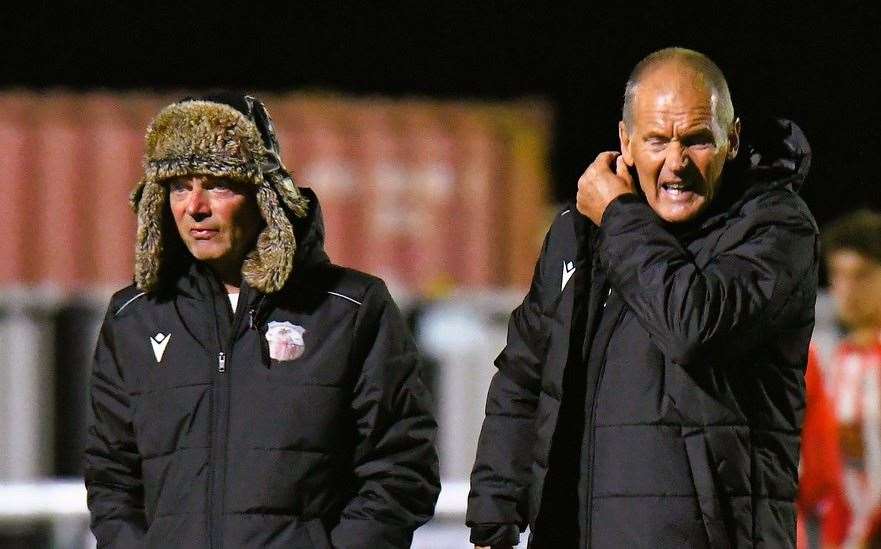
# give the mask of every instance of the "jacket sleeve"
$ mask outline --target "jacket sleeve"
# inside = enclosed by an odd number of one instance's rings
[[[402,317],[383,283],[376,283],[368,291],[356,322],[356,350],[353,356],[359,374],[354,386],[352,406],[357,429],[354,470],[357,485],[355,494],[342,511],[341,520],[331,533],[332,545],[337,548],[385,547],[410,548],[413,531],[432,517],[440,488],[437,453],[435,447],[436,423],[430,411],[430,397],[419,376],[419,360],[417,350]]]
[[[818,254],[817,231],[808,213],[791,198],[771,199],[753,205],[740,221],[734,223],[719,240],[725,242],[705,266],[699,267],[691,254],[665,227],[650,207],[635,195],[623,195],[610,203],[602,219],[596,252],[613,288],[618,292],[665,355],[676,363],[686,365],[706,357],[708,352],[745,352],[786,323],[807,324],[813,320]],[[780,198],[788,190],[778,190],[775,197]],[[804,305],[794,309],[791,304]]]
[[[550,235],[549,231],[536,267],[530,289],[521,305],[514,310],[509,321],[506,345],[495,363],[498,369],[491,382],[487,397],[485,417],[480,434],[475,462],[471,475],[471,488],[468,500],[466,523],[471,529],[470,542],[480,545],[518,545],[521,530],[525,529],[528,521],[528,495],[531,476],[530,468],[535,438],[534,423],[541,380],[541,373],[547,347],[547,323],[542,304],[542,291],[545,286],[545,260]]]
[[[88,506],[91,514],[91,526],[99,548],[134,548],[142,546],[146,530],[143,487],[141,476],[141,461],[134,438],[128,395],[124,389],[113,346],[108,312],[101,330],[95,354],[90,384],[90,399],[91,403],[84,462]]]

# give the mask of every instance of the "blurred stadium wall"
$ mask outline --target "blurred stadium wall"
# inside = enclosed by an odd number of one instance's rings
[[[548,107],[539,101],[491,104],[406,100],[363,99],[294,95],[259,95],[267,103],[279,133],[284,160],[300,185],[314,187],[322,203],[328,235],[327,250],[336,262],[378,274],[395,287],[418,292],[440,282],[473,289],[528,285],[544,225],[548,192],[548,154],[551,117]],[[3,199],[0,203],[0,287],[50,286],[71,290],[117,287],[130,282],[135,218],[126,206],[129,193],[138,179],[146,125],[161,107],[179,97],[135,94],[0,93],[0,156],[3,160]]]

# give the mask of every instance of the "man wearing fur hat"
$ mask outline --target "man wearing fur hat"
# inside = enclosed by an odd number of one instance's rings
[[[143,178],[131,198],[138,220],[134,285],[114,294],[98,341],[91,384],[91,414],[85,458],[86,482],[93,529],[100,547],[269,547],[302,548],[409,547],[414,529],[430,519],[439,490],[434,421],[428,409],[428,395],[419,378],[417,353],[400,314],[381,279],[331,264],[323,249],[323,229],[318,201],[310,189],[296,187],[280,160],[274,129],[263,104],[249,96],[216,96],[179,101],[162,110],[148,128]]]

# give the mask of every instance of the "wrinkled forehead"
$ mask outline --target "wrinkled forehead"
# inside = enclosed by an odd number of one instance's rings
[[[634,106],[634,121],[637,126],[662,124],[711,125],[714,130],[720,129],[718,122],[718,94],[704,75],[694,69],[671,66],[662,66],[652,70],[641,78],[636,91]]]

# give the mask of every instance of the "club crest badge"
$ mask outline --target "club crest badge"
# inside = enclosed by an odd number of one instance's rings
[[[304,335],[306,331],[303,327],[287,322],[282,322],[272,321],[268,323],[268,328],[265,336],[269,345],[269,353],[271,358],[280,361],[287,361],[294,360],[302,356],[305,350]]]

